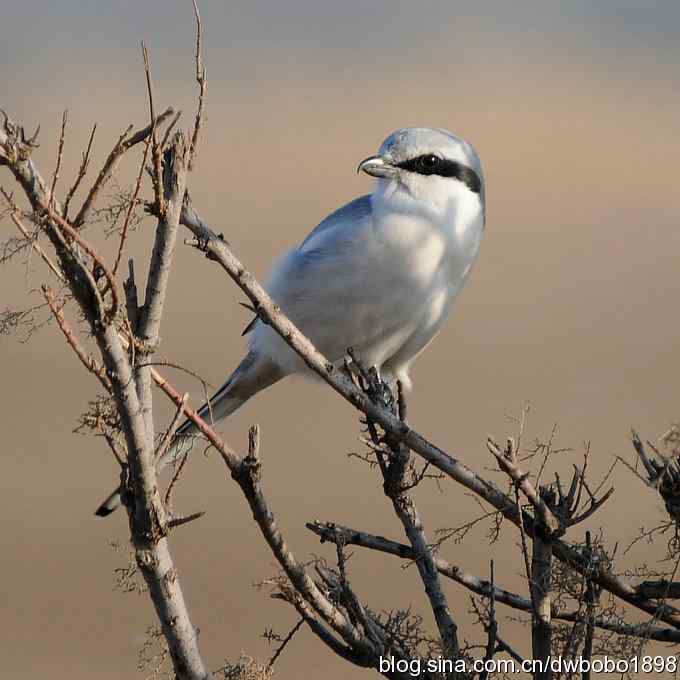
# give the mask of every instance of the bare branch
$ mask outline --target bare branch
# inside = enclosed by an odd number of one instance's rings
[[[676,582],[664,580],[656,580],[654,581],[645,581],[638,584],[637,589],[638,593],[643,597],[650,599],[680,599],[680,582]]]
[[[178,464],[171,480],[165,494],[164,501],[166,507],[170,507],[172,493],[176,484],[180,477],[183,471],[189,456],[189,451],[186,451],[182,456]]]
[[[559,532],[563,533],[567,528],[572,527],[584,521],[590,517],[610,498],[614,491],[612,486],[599,500],[591,490],[586,480],[586,473],[590,449],[589,445],[587,445],[584,458],[584,464],[582,470],[575,466],[569,491],[564,493],[559,475],[555,474],[556,483],[550,487],[541,487],[540,492],[541,497],[558,520],[561,528]],[[584,489],[589,498],[588,505],[584,510],[580,506]],[[604,481],[599,485],[598,490],[603,486]]]
[[[162,140],[160,146],[161,150],[166,149],[171,134],[180,118],[182,114],[182,111],[177,111],[173,118],[168,125],[166,129]]]
[[[251,428],[249,435],[249,455],[242,460],[191,407],[184,405],[184,413],[218,451],[230,471],[232,477],[240,486],[251,508],[255,520],[272,551],[297,591],[321,618],[342,636],[347,644],[364,654],[376,655],[376,651],[336,607],[324,596],[289,550],[275,522],[274,517],[260,489],[259,436],[257,428]],[[175,388],[154,369],[150,368],[151,374],[156,383],[177,406],[182,405],[182,397]]]
[[[484,657],[485,669],[479,676],[479,680],[487,680],[490,671],[486,669],[487,662],[492,660],[497,650],[498,632],[498,624],[496,619],[495,604],[495,590],[494,567],[493,559],[490,563],[489,611],[488,622],[486,626],[487,638],[487,643]]]
[[[648,474],[649,478],[654,480],[658,475],[659,471],[652,461],[647,455],[643,444],[638,434],[635,430],[631,430],[631,440],[638,456]]]
[[[552,673],[548,666],[552,647],[551,605],[550,594],[550,586],[552,551],[551,542],[538,535],[534,535],[532,549],[531,580],[530,584],[534,606],[532,614],[532,653],[533,659],[541,659],[543,672],[534,672],[534,680],[548,680],[552,677]]]
[[[230,465],[238,466],[240,462],[239,456],[221,438],[210,425],[199,416],[197,411],[185,404],[183,408],[184,415],[194,424],[202,435],[219,451],[223,458],[226,457],[230,460]],[[182,404],[183,396],[154,368],[150,366],[150,373],[155,383],[170,399],[178,407]]]
[[[144,171],[148,154],[149,146],[149,139],[146,139],[145,146],[140,167],[123,225],[121,231],[118,252],[114,263],[113,270],[114,275],[116,274],[121,260],[128,231],[135,205],[136,205],[141,186]]]
[[[586,609],[586,629],[582,656],[590,662],[593,654],[593,648],[595,624],[595,612],[597,596],[596,589],[591,580],[586,575],[586,591],[585,595]],[[587,558],[592,559],[591,533],[587,530],[586,535]],[[590,666],[582,676],[582,680],[590,680]]]
[[[168,529],[171,530],[175,528],[186,524],[194,521],[201,518],[206,514],[205,511],[198,511],[200,512],[193,513],[189,515],[177,517],[173,516],[168,520],[167,525]]]
[[[62,121],[61,131],[59,140],[57,161],[49,194],[49,202],[51,206],[54,202],[55,190],[59,175],[62,161],[66,127],[68,119],[68,111],[65,110],[63,114]]]
[[[319,621],[312,608],[305,602],[301,600],[293,602],[293,605],[315,635],[328,647],[336,654],[342,658],[356,665],[363,666],[368,666],[367,660],[340,640]]]
[[[332,523],[315,521],[305,524],[307,528],[320,537],[321,542],[328,541],[336,543],[339,534],[345,545],[355,545],[409,560],[416,560],[416,555],[411,547],[385,538]],[[666,642],[680,642],[680,631],[670,628],[650,627],[649,623],[631,625],[614,618],[595,616],[594,621],[595,626],[621,635],[638,637]],[[488,581],[463,570],[440,557],[435,557],[435,564],[439,573],[478,595],[488,598],[492,584]],[[532,601],[520,595],[493,585],[495,601],[520,611],[532,613]],[[578,611],[561,611],[551,606],[551,618],[571,622],[581,620],[582,614]]]
[[[64,217],[68,219],[68,212],[71,201],[85,176],[89,165],[90,155],[97,126],[96,122],[93,126],[85,152],[83,153],[81,163],[75,180],[68,193],[64,202],[63,211]]]
[[[553,533],[559,531],[559,523],[533,486],[527,473],[522,470],[517,460],[516,447],[510,438],[504,452],[492,438],[487,438],[487,448],[494,456],[498,462],[500,467],[522,491],[536,511],[537,517],[549,533]]]
[[[132,125],[120,136],[106,160],[73,223],[76,228],[80,228],[87,220],[100,191],[114,173],[123,155],[131,148],[147,139],[155,128],[160,125],[175,112],[170,106],[149,125],[130,135]]]
[[[56,301],[54,293],[48,285],[42,285],[42,291],[46,301],[59,327],[66,338],[67,342],[86,369],[94,375],[100,382],[107,392],[111,392],[113,387],[104,367],[85,351],[77,337],[68,324],[63,313],[63,305],[59,306]]]
[[[130,365],[117,330],[106,316],[96,282],[79,255],[68,241],[73,240],[99,264],[104,264],[94,250],[61,215],[62,208],[55,200],[50,203],[45,183],[29,157],[34,141],[27,140],[19,128],[6,119],[0,131],[0,155],[24,190],[35,210],[47,213],[49,219],[46,229],[59,257],[63,272],[89,323],[102,356],[105,370],[111,385],[128,451],[129,486],[133,489],[134,503],[126,497],[131,534],[138,566],[144,576],[167,642],[176,675],[183,680],[203,680],[209,678],[198,649],[196,631],[191,622],[167,542],[166,515],[158,492],[153,449],[153,439],[145,427]],[[112,311],[117,308],[115,282],[110,272],[105,271],[112,293]],[[131,140],[116,145],[120,149]]]
[[[460,651],[457,635],[457,627],[452,617],[448,603],[443,591],[435,564],[432,549],[427,539],[420,514],[409,490],[412,486],[406,478],[411,462],[411,451],[402,443],[392,437],[381,437],[370,420],[367,420],[368,429],[375,448],[384,443],[386,449],[384,455],[378,451],[378,459],[384,482],[383,487],[385,495],[389,498],[396,514],[417,557],[415,562],[440,634],[444,653],[449,657],[458,658]],[[353,363],[357,370],[356,377],[361,388],[374,402],[383,406],[386,410],[399,411],[405,416],[405,402],[402,393],[396,404],[388,386],[382,383],[376,372],[365,369],[350,348],[349,353]]]
[[[108,312],[102,311],[102,317],[111,321],[116,318],[119,308],[119,303],[120,297],[116,280],[114,275],[102,257],[89,242],[82,238],[78,232],[63,218],[52,208],[46,205],[42,205],[49,219],[57,225],[70,238],[74,241],[90,256],[106,279],[108,284],[108,288],[111,295],[111,306]],[[97,298],[99,299],[99,290],[96,289]]]
[[[159,214],[163,217],[165,208],[162,179],[162,150],[158,143],[157,134],[157,123],[154,110],[154,98],[148,51],[143,41],[142,48],[147,88],[149,108],[151,123],[151,142],[153,166],[152,178],[154,190],[155,201],[158,206]]]
[[[677,526],[680,522],[680,463],[677,458],[665,458],[655,449],[660,460],[647,454],[644,446],[637,433],[633,429],[632,434],[633,446],[647,473],[647,480],[643,478],[624,461],[623,462],[649,487],[657,490],[664,502],[667,513]]]
[[[164,209],[157,225],[147,281],[144,305],[140,312],[135,331],[143,344],[137,349],[145,355],[152,354],[158,345],[161,322],[167,291],[183,199],[186,187],[188,154],[185,136],[181,131],[177,131],[170,146],[163,153],[163,165],[162,186]],[[154,426],[152,410],[152,396],[150,367],[146,365],[136,365],[135,374],[140,404],[147,429],[153,439]],[[158,147],[151,147],[160,156]],[[158,145],[152,133],[153,144]]]
[[[156,461],[160,460],[166,453],[174,437],[181,420],[184,416],[185,405],[188,398],[188,393],[185,393],[182,397],[180,402],[177,406],[176,412],[170,424],[163,437],[163,438],[154,455]]]
[[[521,552],[524,566],[525,574],[529,588],[532,616],[532,620],[538,616],[538,610],[536,601],[534,596],[535,592],[532,586],[532,574],[529,556],[524,514],[522,512],[519,487],[515,485],[514,489],[515,497],[515,501],[519,518],[519,526],[521,545]]]
[[[254,518],[269,546],[297,591],[331,627],[339,633],[346,642],[356,649],[375,654],[373,647],[346,618],[320,591],[301,565],[294,558],[275,523],[274,517],[260,488],[259,438],[257,427],[252,427],[249,436],[251,444],[248,456],[234,464],[232,457],[219,450],[233,478],[240,486],[251,508]]]
[[[166,295],[177,232],[179,225],[183,199],[185,192],[188,157],[185,136],[179,131],[175,134],[171,147],[166,150],[163,161],[163,191],[167,208],[157,227],[146,290],[145,303],[138,330],[141,339],[152,346],[157,342]]]
[[[203,121],[203,113],[205,94],[207,85],[206,70],[203,63],[202,48],[202,24],[200,15],[196,0],[192,0],[193,4],[196,22],[196,52],[195,56],[196,72],[196,78],[199,88],[198,103],[191,140],[188,165],[190,172],[194,167],[194,162],[198,151],[199,137]]]
[[[485,500],[502,513],[504,517],[517,525],[520,519],[515,503],[493,483],[481,477],[461,462],[428,441],[392,413],[376,405],[344,374],[342,369],[329,362],[279,309],[264,289],[231,251],[224,239],[215,234],[200,218],[186,195],[181,221],[196,237],[190,244],[206,253],[209,259],[217,262],[248,297],[261,320],[270,325],[303,360],[308,367],[351,404],[438,469]],[[630,604],[680,629],[680,611],[666,605],[660,609],[656,603],[641,597],[630,583],[612,572],[601,572],[593,576],[594,582]],[[554,556],[582,573],[588,568],[581,553],[555,537],[552,542]],[[534,531],[533,517],[524,512],[524,523],[531,536]]]
[[[290,631],[282,641],[280,645],[275,651],[268,663],[266,668],[272,669],[276,661],[281,654],[292,639],[296,633],[305,622],[305,618],[301,617],[300,619]]]
[[[64,282],[64,278],[62,273],[57,266],[47,254],[39,243],[37,234],[31,234],[28,229],[20,218],[21,212],[13,201],[11,196],[0,186],[0,191],[10,207],[10,211],[9,216],[15,225],[26,239],[32,249],[38,254],[48,267],[60,281]]]

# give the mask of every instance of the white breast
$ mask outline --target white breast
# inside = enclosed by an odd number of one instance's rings
[[[376,227],[394,266],[402,268],[403,286],[400,292],[404,318],[397,337],[392,337],[391,355],[383,359],[383,371],[409,385],[408,371],[415,358],[433,339],[449,315],[453,301],[460,292],[478,255],[484,220],[479,197],[466,190],[437,213],[429,209],[419,211],[416,205],[406,212],[395,212],[389,203],[376,210]]]

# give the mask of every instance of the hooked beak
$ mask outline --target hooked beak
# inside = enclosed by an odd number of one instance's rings
[[[378,155],[374,155],[363,160],[357,167],[357,173],[362,171],[371,176],[381,178],[392,178],[397,172],[397,168],[388,161],[385,157]]]

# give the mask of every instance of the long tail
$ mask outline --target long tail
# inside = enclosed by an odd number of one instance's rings
[[[216,424],[233,413],[255,394],[280,380],[284,375],[280,368],[268,359],[262,359],[251,350],[224,384],[198,411],[199,415],[209,423]],[[191,420],[186,420],[178,429],[172,444],[157,465],[162,467],[174,461],[190,448],[197,433],[197,429]],[[120,488],[116,488],[97,509],[95,514],[103,518],[113,512],[121,503]]]

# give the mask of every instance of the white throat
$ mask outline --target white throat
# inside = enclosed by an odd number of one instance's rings
[[[410,176],[388,179],[378,179],[372,197],[373,209],[377,214],[396,213],[427,219],[433,225],[461,239],[469,229],[481,232],[485,219],[483,195],[472,191],[460,181],[454,179],[431,176],[426,177],[409,175]]]

